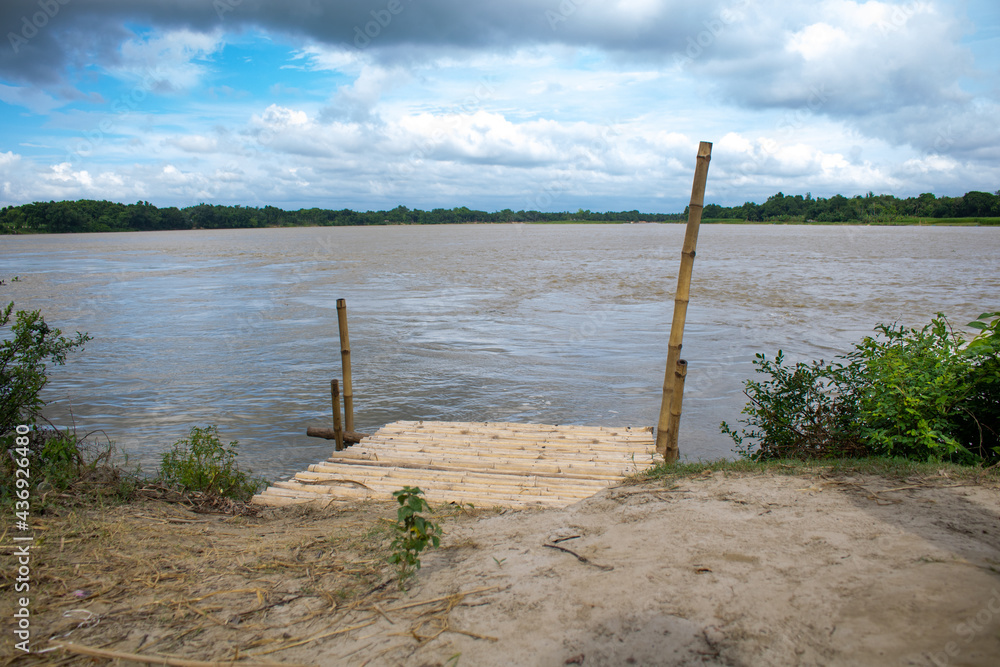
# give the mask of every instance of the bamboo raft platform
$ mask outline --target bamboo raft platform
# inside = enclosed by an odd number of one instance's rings
[[[484,507],[565,507],[622,481],[626,475],[643,470],[654,462],[655,446],[652,427],[639,428],[467,422],[398,421],[383,427],[370,436],[299,473],[290,481],[278,482],[253,498],[256,504],[275,506],[309,503],[323,506],[367,499],[392,500],[392,493],[406,485],[420,487],[433,507],[451,503]]]

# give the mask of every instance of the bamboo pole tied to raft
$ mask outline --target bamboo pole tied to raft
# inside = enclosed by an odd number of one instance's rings
[[[656,435],[656,450],[668,463],[679,459],[678,436],[685,376],[687,372],[687,362],[680,358],[682,342],[690,291],[690,285],[699,228],[702,216],[706,183],[712,147],[711,142],[700,142],[689,208],[689,214],[683,246],[669,341],[662,399]]]
[[[350,432],[354,432],[353,395],[351,370],[350,347],[345,299],[337,299],[337,305],[343,376],[343,390],[345,421],[345,429]]]
[[[341,422],[340,399],[340,394],[338,380],[335,379],[331,381],[331,392],[333,420],[333,431],[335,442],[335,451],[343,451],[345,448],[343,431]]]

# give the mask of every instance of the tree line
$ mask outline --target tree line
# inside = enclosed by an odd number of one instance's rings
[[[876,195],[871,192],[864,196],[846,197],[839,194],[829,198],[812,198],[811,194],[787,196],[780,192],[770,197],[762,204],[747,202],[740,206],[724,207],[714,204],[706,205],[702,216],[708,219],[730,219],[754,222],[774,222],[798,220],[820,222],[853,222],[875,224],[888,224],[906,218],[979,218],[1000,217],[1000,191],[994,193],[971,191],[960,197],[937,197],[930,192],[903,199],[888,194]]]
[[[92,200],[39,202],[0,209],[0,234],[139,231],[304,226],[354,226],[365,225],[543,222],[679,222],[687,219],[687,207],[683,213],[642,213],[638,211],[596,212],[580,209],[576,212],[546,212],[505,209],[489,212],[462,207],[427,211],[399,206],[390,210],[369,211],[337,210],[313,208],[288,211],[272,206],[257,207],[212,205],[204,203],[184,208],[155,206],[146,201],[129,204]],[[1000,193],[970,192],[961,197],[940,197],[927,193],[905,199],[871,193],[851,198],[838,195],[828,198],[812,198],[811,194],[787,196],[780,192],[761,204],[749,202],[731,208],[709,203],[704,210],[704,219],[762,222],[802,221],[811,222],[851,222],[889,224],[901,218],[977,218],[1000,217]]]
[[[505,209],[494,213],[462,207],[450,209],[439,208],[427,211],[399,206],[391,210],[368,211],[336,210],[313,208],[290,211],[271,206],[257,207],[212,205],[203,203],[181,209],[174,207],[159,208],[145,201],[127,205],[108,201],[81,200],[56,202],[39,202],[0,209],[0,234],[138,231],[309,226],[344,226],[414,224],[549,222],[570,220],[612,222],[682,220],[683,214],[644,214],[636,210],[619,212],[569,214]]]

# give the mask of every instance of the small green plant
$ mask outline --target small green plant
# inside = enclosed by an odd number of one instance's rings
[[[397,512],[397,522],[394,527],[397,532],[392,544],[393,552],[388,561],[399,566],[401,584],[414,575],[421,566],[419,555],[428,544],[438,547],[440,543],[441,527],[421,516],[420,512],[432,512],[431,508],[423,497],[423,491],[417,487],[405,486],[392,494],[400,506]]]
[[[32,421],[39,415],[44,404],[40,396],[41,391],[48,381],[45,362],[49,361],[57,365],[63,365],[69,352],[81,347],[92,337],[78,332],[74,338],[63,337],[60,330],[50,327],[38,311],[17,311],[16,320],[11,327],[12,336],[0,343],[0,435],[13,431],[17,425]],[[6,327],[10,322],[14,306],[12,302],[0,310],[0,327]]]
[[[76,437],[67,432],[31,430],[19,443],[24,443],[15,448],[14,438],[8,438],[4,449],[9,455],[0,459],[0,468],[4,474],[0,478],[0,496],[6,501],[12,501],[15,496],[15,482],[17,477],[23,477],[15,472],[15,461],[20,460],[21,473],[30,470],[30,476],[25,478],[38,504],[44,504],[44,495],[49,492],[63,492],[81,477],[86,466]]]
[[[192,427],[188,437],[176,442],[170,452],[162,454],[158,480],[168,485],[180,487],[188,491],[204,492],[247,502],[260,488],[267,485],[267,481],[261,478],[251,478],[252,471],[240,471],[236,462],[238,441],[231,441],[227,447],[219,439],[217,427],[213,425],[204,428]]]
[[[46,438],[43,442],[39,461],[42,465],[41,473],[50,485],[60,490],[64,490],[76,479],[80,477],[82,468],[86,465],[80,450],[80,444],[74,435],[56,431],[53,437]]]

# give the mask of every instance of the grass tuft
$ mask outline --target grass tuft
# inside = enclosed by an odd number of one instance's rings
[[[636,484],[654,481],[671,481],[715,472],[737,475],[813,475],[821,473],[831,475],[876,475],[892,479],[941,476],[978,483],[985,481],[1000,482],[1000,467],[994,466],[988,468],[940,462],[919,462],[897,457],[871,457],[816,460],[778,459],[762,461],[740,459],[691,462],[659,463],[626,478],[625,484]]]

